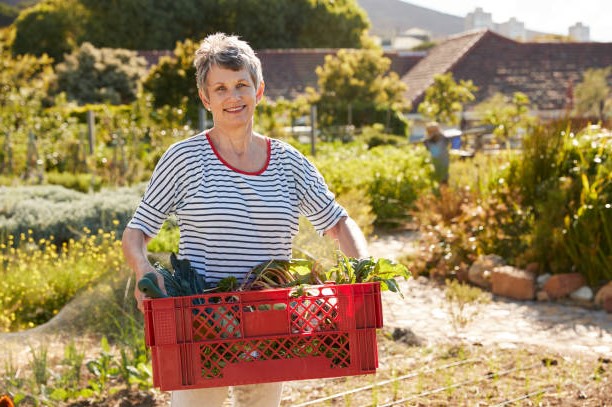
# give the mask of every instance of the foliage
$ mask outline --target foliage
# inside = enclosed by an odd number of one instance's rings
[[[87,41],[98,47],[121,48],[136,50],[170,49],[177,42],[192,38],[199,38],[220,31],[237,34],[248,40],[255,49],[273,48],[346,47],[360,47],[369,24],[365,13],[354,0],[298,0],[289,2],[281,0],[209,0],[205,2],[194,0],[151,0],[145,3],[140,0],[123,0],[119,2],[102,2],[94,0],[45,0],[20,14],[15,24],[17,31],[13,50],[19,54],[48,55],[61,62],[62,56]],[[323,32],[319,27],[327,27]]]
[[[120,268],[124,267],[119,243],[113,231],[109,233],[101,231],[92,235],[89,230],[83,229],[84,234],[81,239],[69,241],[59,247],[50,239],[35,239],[30,231],[16,236],[10,235],[0,245],[0,262],[3,278],[0,284],[0,302],[2,311],[0,315],[0,330],[4,332],[16,331],[36,326],[47,321],[59,312],[65,304],[69,301],[82,289],[90,286],[107,273],[117,273]]]
[[[144,89],[152,94],[155,107],[161,107],[166,105],[173,106],[181,106],[186,105],[189,111],[189,117],[193,119],[197,118],[197,112],[201,104],[198,94],[195,79],[195,67],[193,66],[194,56],[199,44],[188,39],[183,42],[178,42],[175,47],[173,57],[163,57],[158,63],[150,72],[144,83]]]
[[[157,236],[152,239],[147,246],[148,251],[154,253],[171,253],[178,252],[178,248],[180,235],[177,223],[172,217],[165,222]]]
[[[517,163],[516,181],[521,187],[525,202],[534,208],[535,217],[533,250],[530,254],[535,260],[540,262],[545,270],[560,273],[573,269],[583,273],[591,284],[596,285],[601,280],[610,278],[609,270],[612,259],[612,241],[609,235],[610,212],[606,206],[610,203],[612,190],[610,186],[612,180],[610,154],[612,146],[609,133],[597,127],[592,127],[577,133],[556,128],[539,128],[526,140],[523,159]]]
[[[490,254],[498,254],[511,263],[521,266],[526,265],[525,253],[530,246],[530,233],[533,222],[533,216],[529,209],[521,206],[517,192],[501,178],[497,178],[498,183],[496,188],[492,188],[489,196],[481,196],[467,189],[442,188],[437,195],[424,195],[417,202],[414,214],[424,235],[422,250],[418,258],[406,260],[415,264],[412,268],[435,277],[441,277],[460,273],[481,255]]]
[[[463,110],[463,104],[475,100],[474,92],[478,89],[471,81],[460,80],[458,84],[454,78],[452,73],[445,74],[438,74],[434,75],[434,82],[425,92],[424,100],[418,107],[418,112],[429,119],[434,120],[440,123],[447,123],[451,125],[456,125],[460,119],[460,115]]]
[[[136,98],[139,91],[140,83],[146,72],[146,62],[143,57],[138,57],[136,52],[123,49],[96,48],[91,44],[86,42],[81,45],[79,49],[66,56],[65,60],[56,67],[57,77],[57,86],[53,92],[65,92],[69,100],[76,100],[79,104],[94,103],[124,104],[133,102]]]
[[[478,315],[478,305],[490,302],[490,297],[479,288],[454,280],[446,279],[445,297],[447,301],[446,305],[451,320],[451,324],[456,331],[466,327]]]
[[[523,267],[532,262],[538,262],[540,272],[565,273],[574,270],[584,275],[590,285],[596,287],[612,278],[612,246],[610,202],[612,198],[612,164],[611,158],[612,138],[609,132],[594,125],[576,133],[549,125],[537,127],[525,138],[521,154],[509,155],[510,161],[494,170],[489,166],[479,168],[489,179],[488,187],[440,189],[439,195],[426,195],[419,200],[414,215],[418,221],[423,235],[423,250],[420,256],[406,260],[413,268],[427,274],[443,276],[462,273],[480,254],[499,254],[510,264]]]
[[[378,48],[369,49],[355,50],[342,49],[334,56],[326,56],[324,65],[316,70],[318,78],[319,94],[313,94],[313,99],[319,107],[319,115],[318,120],[322,126],[338,124],[346,124],[360,126],[377,122],[387,121],[387,127],[391,126],[390,119],[400,120],[397,115],[404,107],[402,100],[405,87],[395,72],[389,72],[391,60],[383,56],[382,50]],[[402,125],[395,129],[400,134],[405,134],[406,126],[405,120]],[[379,112],[389,111],[390,116],[386,120]],[[351,119],[344,120],[350,113]]]
[[[31,54],[37,56],[49,55],[56,62],[62,61],[65,54],[71,52],[81,41],[81,37],[84,32],[83,21],[88,18],[86,10],[81,4],[79,0],[45,0],[25,10],[20,14],[15,22],[16,33],[12,47],[13,53],[17,55]]]
[[[380,146],[369,149],[361,143],[351,143],[326,151],[321,146],[320,151],[314,161],[332,190],[340,199],[346,193],[359,193],[370,201],[376,219],[375,223],[379,226],[394,226],[407,220],[409,211],[418,195],[431,187],[431,168],[426,164],[427,156],[426,152],[422,148],[413,149],[407,146],[400,148],[392,146]]]
[[[0,116],[0,173],[9,175],[20,174],[25,178],[30,177],[40,167],[32,147],[33,129],[44,131],[48,128],[48,122],[45,116],[39,114],[45,102],[49,84],[53,77],[50,58],[44,56],[39,58],[30,55],[13,57],[6,47],[6,38],[1,38],[0,43]]]
[[[574,93],[575,101],[574,114],[591,117],[596,117],[600,120],[604,120],[605,114],[612,115],[612,89],[607,78],[612,74],[612,67],[597,69],[588,69],[584,72],[582,81],[576,85]]]
[[[475,106],[473,110],[481,116],[480,124],[491,125],[494,127],[493,133],[498,137],[501,142],[506,143],[510,138],[518,135],[520,130],[527,131],[534,121],[534,117],[529,114],[530,101],[527,95],[521,92],[515,92],[511,99],[501,93],[497,93]]]
[[[83,228],[95,231],[101,229],[120,233],[131,217],[141,195],[141,187],[104,190],[98,193],[86,194],[68,190],[59,186],[32,186],[30,187],[0,187],[0,194],[2,205],[0,209],[0,222],[1,238],[6,239],[8,235],[18,236],[22,234],[29,234],[36,242],[40,239],[46,239],[59,246],[71,239],[79,239],[83,234]]]
[[[17,17],[19,13],[19,9],[15,6],[7,5],[9,4],[0,3],[0,27],[5,27],[10,25]]]
[[[53,171],[55,172],[48,172],[45,174],[47,183],[53,185],[58,185],[81,192],[86,193],[92,190],[96,192],[101,190],[101,178],[90,174],[80,173],[75,174],[64,172],[62,173]]]

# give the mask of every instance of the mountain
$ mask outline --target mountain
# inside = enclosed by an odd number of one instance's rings
[[[386,38],[390,37],[409,29],[417,27],[429,31],[434,39],[441,38],[464,31],[464,18],[436,11],[415,5],[399,0],[357,0],[358,4],[366,11],[372,25],[371,34]]]
[[[28,5],[36,3],[38,1],[26,0],[0,0],[0,4],[1,3],[13,6],[20,5],[23,3],[25,4],[23,5]]]

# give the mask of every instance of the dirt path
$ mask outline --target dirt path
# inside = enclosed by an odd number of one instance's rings
[[[444,298],[444,288],[423,278],[400,283],[405,299],[396,294],[387,292],[383,293],[384,323],[387,329],[400,328],[410,330],[423,344],[432,344],[461,339],[470,343],[493,344],[508,348],[515,348],[523,344],[542,346],[559,351],[583,351],[612,356],[612,314],[608,314],[601,310],[591,310],[579,307],[549,302],[526,301],[522,302],[493,297],[493,302],[468,311],[475,311],[475,316],[465,328],[458,331],[453,328],[448,310],[448,303]],[[370,251],[373,256],[395,259],[416,249],[417,234],[409,232],[379,237],[370,242]]]

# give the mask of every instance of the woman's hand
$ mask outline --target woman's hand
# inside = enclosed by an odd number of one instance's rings
[[[129,267],[134,271],[136,279],[136,286],[134,291],[134,295],[137,302],[138,308],[141,312],[144,312],[143,303],[145,296],[138,288],[138,282],[147,272],[156,272],[158,285],[163,293],[166,293],[163,278],[148,261],[147,254],[147,245],[151,238],[138,229],[127,227],[122,235],[122,247],[124,255]]]

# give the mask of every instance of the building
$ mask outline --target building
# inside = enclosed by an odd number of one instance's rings
[[[468,31],[476,29],[489,29],[493,30],[495,28],[492,17],[492,13],[486,13],[480,6],[474,10],[476,11],[467,14],[465,18],[465,31]]]
[[[573,26],[569,27],[568,32],[569,37],[574,40],[580,42],[590,42],[590,27],[583,25],[580,21]]]
[[[517,40],[525,41],[527,38],[527,31],[524,23],[513,17],[506,22],[497,25],[497,32],[509,38]]]
[[[473,31],[451,37],[434,48],[407,73],[401,78],[408,88],[404,97],[412,104],[414,112],[424,97],[425,91],[433,82],[434,74],[452,73],[455,80],[471,80],[478,88],[475,101],[466,107],[467,110],[498,92],[511,96],[514,92],[523,92],[528,96],[533,107],[541,117],[557,117],[566,113],[572,101],[568,99],[574,85],[582,81],[584,72],[591,68],[604,68],[612,65],[612,43],[602,43],[554,42],[546,43],[518,42],[487,29]],[[612,87],[612,78],[608,79]]]
[[[261,60],[266,86],[265,95],[271,99],[281,98],[292,99],[303,93],[307,87],[317,88],[317,82],[316,67],[324,65],[326,56],[336,54],[338,49],[280,49],[276,50],[259,50],[255,52]],[[390,70],[401,76],[405,74],[425,56],[427,52],[401,51],[386,51],[383,55],[391,60]]]

